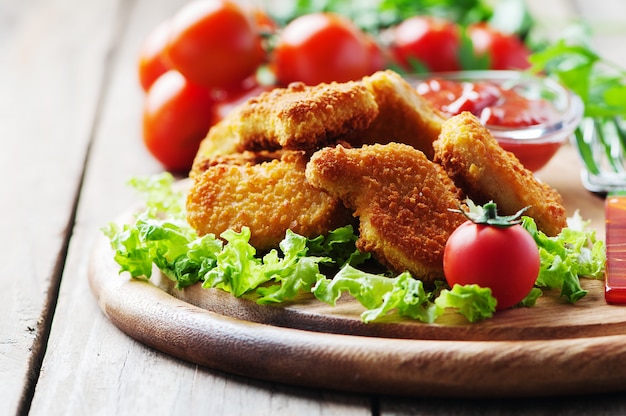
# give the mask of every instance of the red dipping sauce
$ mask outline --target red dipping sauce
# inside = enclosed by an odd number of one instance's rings
[[[445,77],[435,75],[431,78],[415,83],[417,91],[448,117],[467,111],[478,117],[484,125],[488,127],[503,148],[515,154],[525,167],[532,171],[537,171],[551,159],[579,122],[582,114],[582,107],[571,93],[556,85],[551,85],[551,81],[536,77],[531,77],[511,71],[471,71],[466,73],[467,77],[461,72]],[[485,75],[493,75],[492,80]]]
[[[507,89],[496,83],[487,81],[456,81],[434,78],[423,82],[417,85],[417,91],[431,102],[444,113],[451,117],[467,110],[478,117],[484,125],[511,127],[522,127],[552,122],[558,120],[559,114],[549,102],[539,99],[531,100],[521,95],[513,89]]]

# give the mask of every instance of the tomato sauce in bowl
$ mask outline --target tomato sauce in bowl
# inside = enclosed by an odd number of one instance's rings
[[[545,166],[571,134],[582,118],[583,107],[580,99],[571,92],[553,80],[516,71],[462,71],[460,72],[432,74],[430,78],[418,80],[415,84],[417,91],[447,116],[452,116],[467,110],[476,115],[491,132],[503,148],[515,154],[525,167],[534,172]]]

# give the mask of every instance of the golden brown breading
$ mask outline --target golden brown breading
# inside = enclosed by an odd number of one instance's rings
[[[361,148],[347,149],[341,146],[319,150],[312,157],[306,168],[306,177],[311,184],[328,192],[333,196],[342,199],[360,220],[360,236],[357,244],[361,250],[372,253],[383,264],[398,273],[408,270],[416,277],[426,281],[443,278],[443,251],[449,234],[466,219],[462,215],[448,210],[458,208],[457,189],[441,167],[428,160],[422,152],[404,144],[391,143],[384,145],[366,145]]]
[[[246,151],[235,153],[216,154],[210,158],[204,159],[199,163],[197,172],[198,174],[208,169],[210,166],[222,164],[239,165],[253,165],[271,161],[277,159],[281,159],[282,156],[291,152],[289,151],[278,150],[276,151],[260,151],[258,152]]]
[[[360,82],[334,83],[308,86],[302,83],[292,83],[286,88],[278,88],[263,93],[238,106],[224,119],[211,128],[207,136],[203,141],[197,154],[190,176],[196,176],[206,164],[206,160],[218,155],[248,150],[257,151],[262,150],[271,151],[283,148],[291,150],[315,150],[323,146],[336,141],[351,132],[364,130],[378,114],[378,107],[371,92]]]
[[[442,113],[437,110],[397,73],[388,70],[378,72],[370,76],[362,78],[364,85],[373,93],[379,109],[379,114],[364,132],[358,132],[353,140],[348,140],[353,142],[353,147],[358,147],[362,144],[397,142],[408,144],[425,153],[428,158],[432,159],[434,152],[431,144],[438,136],[445,118]]]
[[[557,235],[566,225],[567,214],[558,192],[546,184],[539,182],[532,173],[523,166],[513,154],[502,149],[490,133],[475,116],[467,112],[451,118],[444,123],[440,137],[434,144],[435,152],[435,160],[443,166],[448,174],[454,181],[475,203],[483,204],[492,200],[497,204],[499,213],[503,215],[511,215],[524,207],[530,206],[524,215],[534,218],[539,229],[549,235]]]
[[[284,237],[287,229],[308,237],[314,237],[353,222],[351,214],[339,200],[309,185],[304,176],[306,161],[301,152],[286,152],[283,158],[257,164],[230,164],[224,163],[212,165],[196,177],[187,198],[188,222],[201,235],[212,233],[218,236],[228,228],[239,232],[243,226],[249,227],[251,232],[250,244],[261,251],[276,247]]]
[[[301,83],[294,83],[286,88],[278,88],[263,93],[236,107],[225,119],[213,126],[201,144],[190,173],[191,178],[196,176],[218,156],[245,151],[273,151],[278,149],[303,150],[313,151],[326,145],[333,145],[340,141],[348,142],[353,147],[359,147],[365,144],[399,142],[408,144],[424,152],[429,159],[433,157],[432,143],[438,136],[445,117],[426,100],[407,82],[398,74],[392,71],[379,71],[358,81],[307,86]]]
[[[189,173],[189,177],[194,178],[203,172],[207,167],[219,162],[219,158],[224,156],[238,153],[243,151],[240,147],[240,141],[238,136],[235,131],[235,120],[231,120],[227,117],[216,124],[210,129],[207,135],[200,144],[199,149],[194,159],[191,169]]]

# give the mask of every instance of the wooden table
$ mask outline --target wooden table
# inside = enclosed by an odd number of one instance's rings
[[[90,292],[87,281],[88,260],[100,228],[136,201],[136,196],[125,184],[131,176],[155,174],[163,169],[145,150],[140,137],[141,93],[134,70],[139,43],[150,29],[181,6],[184,0],[151,1],[147,0],[123,1],[37,0],[26,2],[0,1],[0,133],[4,150],[0,152],[0,172],[3,177],[0,238],[1,267],[0,317],[0,414],[68,415],[205,414],[316,414],[367,415],[410,414],[498,414],[507,413],[572,414],[621,413],[626,411],[626,397],[622,394],[534,399],[484,400],[386,397],[319,391],[247,379],[196,366],[152,350],[122,333],[103,315]],[[532,1],[528,3],[548,33],[555,36],[570,20],[581,16],[591,23],[599,51],[626,67],[624,54],[626,3],[619,0],[582,1],[568,0]],[[557,159],[541,174],[566,196],[567,207],[580,207],[583,216],[593,218],[602,234],[602,200],[586,194],[579,182],[577,161],[571,148],[565,147]]]

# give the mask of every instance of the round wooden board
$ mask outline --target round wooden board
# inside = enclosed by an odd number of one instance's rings
[[[248,377],[297,385],[369,393],[418,396],[488,397],[553,395],[611,391],[622,389],[626,382],[626,372],[621,370],[626,363],[626,308],[605,304],[602,294],[602,281],[587,281],[590,294],[578,305],[565,305],[551,293],[535,308],[514,309],[498,313],[493,319],[477,324],[467,324],[455,315],[449,315],[435,325],[404,321],[394,323],[362,324],[359,319],[360,305],[354,301],[343,301],[335,311],[315,300],[308,300],[285,306],[263,306],[244,299],[237,299],[215,290],[205,290],[197,285],[180,292],[156,275],[150,282],[133,279],[124,274],[120,275],[107,239],[101,236],[90,261],[90,285],[103,311],[115,325],[132,337],[163,352],[203,366]]]
[[[534,308],[511,309],[497,313],[493,319],[472,325],[454,313],[446,314],[434,324],[424,324],[406,320],[369,324],[362,323],[359,316],[363,309],[347,296],[335,309],[310,298],[282,306],[262,306],[248,300],[235,298],[217,290],[205,290],[198,285],[179,291],[157,273],[149,283],[120,275],[107,239],[102,235],[97,241],[90,263],[89,276],[91,288],[103,311],[115,325],[132,337],[163,352],[203,366],[248,377],[297,385],[367,393],[415,396],[485,397],[543,396],[625,390],[626,383],[626,306],[609,305],[604,301],[602,281],[586,280],[582,284],[590,293],[576,305],[565,304],[556,293],[546,293]],[[537,175],[560,192],[570,216],[578,208],[583,218],[590,219],[599,237],[603,240],[603,200],[586,192],[578,180],[580,166],[573,147],[563,146],[556,158]]]

